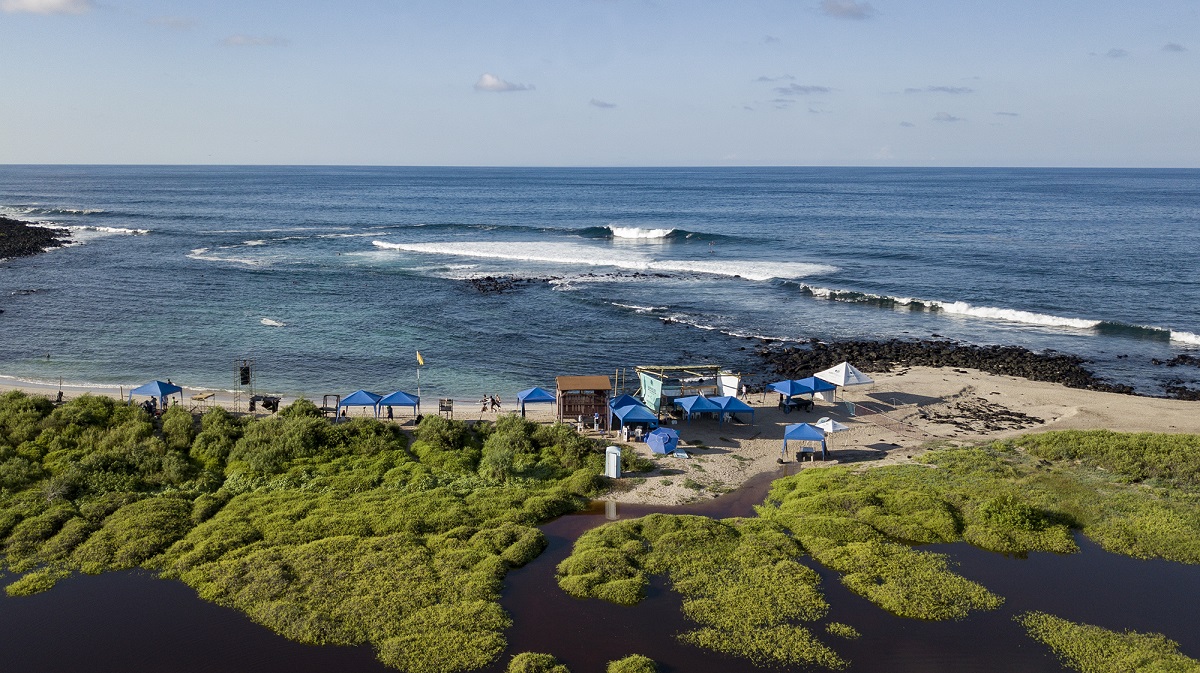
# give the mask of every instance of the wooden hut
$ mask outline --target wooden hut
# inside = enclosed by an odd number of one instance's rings
[[[561,376],[556,378],[558,406],[558,421],[575,422],[581,415],[584,419],[584,423],[590,425],[597,413],[600,417],[602,429],[609,430],[610,416],[608,403],[612,389],[612,384],[609,376],[597,375],[595,376]]]

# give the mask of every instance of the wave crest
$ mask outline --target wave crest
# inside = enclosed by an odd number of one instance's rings
[[[834,272],[836,267],[820,264],[793,262],[775,263],[746,260],[698,260],[664,259],[626,254],[613,255],[611,251],[566,243],[542,243],[516,242],[508,243],[486,242],[396,243],[375,240],[372,244],[378,248],[435,255],[467,257],[571,266],[610,267],[650,273],[658,272],[691,273],[741,278],[754,281],[766,281],[778,278],[789,279]]]

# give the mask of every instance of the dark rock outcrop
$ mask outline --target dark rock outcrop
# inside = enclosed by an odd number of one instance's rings
[[[22,257],[35,255],[51,248],[60,247],[69,241],[70,233],[64,230],[36,226],[20,221],[0,216],[0,259]]]
[[[814,340],[804,345],[789,347],[766,346],[759,348],[759,354],[777,375],[794,378],[803,377],[846,361],[866,372],[887,372],[898,366],[956,367],[976,369],[990,373],[1057,383],[1070,387],[1128,394],[1135,394],[1131,386],[1109,382],[1096,376],[1084,366],[1085,360],[1076,356],[1050,351],[1040,353],[1016,346],[978,346],[943,340],[907,341],[903,340],[827,342]]]

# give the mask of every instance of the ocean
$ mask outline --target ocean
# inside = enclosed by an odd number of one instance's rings
[[[512,168],[57,166],[0,166],[0,215],[71,229],[76,243],[44,254],[0,263],[0,375],[34,382],[132,385],[158,378],[193,387],[231,389],[236,385],[235,360],[254,359],[258,391],[319,397],[326,393],[416,391],[416,351],[427,363],[420,371],[422,396],[476,399],[485,392],[505,398],[564,374],[609,374],[638,365],[718,363],[760,378],[768,375],[755,353],[762,340],[938,338],[1077,353],[1097,374],[1157,395],[1172,381],[1196,386],[1200,369],[1152,364],[1200,349],[1200,170],[765,168]],[[483,285],[470,280],[505,275],[522,282]]]

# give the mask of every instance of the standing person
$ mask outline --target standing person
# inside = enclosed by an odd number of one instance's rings
[[[394,417],[393,412],[393,408],[390,404],[387,407],[387,418],[390,422]]]
[[[599,412],[595,412],[593,419],[594,423],[593,428],[595,431],[599,431],[600,420],[600,416]]]
[[[480,404],[481,402],[481,413],[488,411],[490,400],[489,396],[486,393],[481,399]]]

